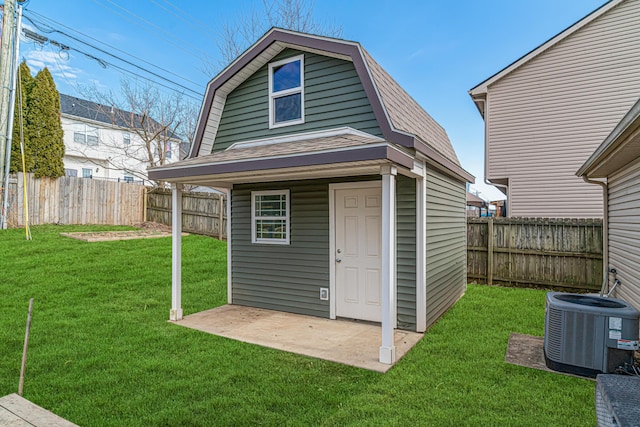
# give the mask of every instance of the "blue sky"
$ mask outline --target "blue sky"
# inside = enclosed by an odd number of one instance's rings
[[[606,2],[602,0],[426,0],[421,1],[359,0],[316,0],[313,7],[316,18],[342,27],[343,38],[360,42],[385,69],[446,129],[464,168],[477,177],[475,186],[485,198],[495,199],[500,194],[483,184],[484,124],[467,91]],[[48,0],[30,0],[26,5],[26,15],[39,18],[38,14],[60,24],[49,22],[49,30],[60,30],[138,64],[202,94],[206,84],[213,76],[204,72],[204,57],[219,61],[216,41],[221,23],[239,16],[252,8],[261,8],[262,1],[176,0],[66,0],[59,2]],[[49,44],[42,46],[24,39],[21,45],[21,56],[27,60],[33,72],[48,65],[61,92],[78,96],[76,85],[95,83],[99,88],[117,90],[123,74],[112,66],[103,67],[96,61],[76,52],[61,54],[56,46]],[[97,52],[58,32],[45,33],[24,19],[24,24],[53,40],[84,50],[98,58],[129,68],[103,53]],[[106,42],[120,51],[101,45],[97,41]]]

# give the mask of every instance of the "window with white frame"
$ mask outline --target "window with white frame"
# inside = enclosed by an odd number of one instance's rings
[[[123,181],[129,183],[133,183],[134,179],[134,177],[129,175],[124,175],[123,177]]]
[[[89,145],[98,145],[99,141],[99,129],[85,124],[75,124],[74,127],[74,131],[73,138],[74,142]]]
[[[123,134],[123,144],[126,145],[130,145],[131,141],[131,138],[130,133],[126,132],[124,133]]]
[[[269,64],[269,112],[270,128],[290,125],[304,123],[304,55],[297,56]]]
[[[171,142],[166,142],[165,145],[165,158],[167,159],[171,159],[172,157],[172,151]]]
[[[82,168],[82,177],[85,178],[92,178],[92,168]]]
[[[290,194],[289,190],[277,190],[273,191],[255,191],[251,193],[252,199],[252,243],[281,244],[289,244],[290,240],[289,223],[289,202]]]

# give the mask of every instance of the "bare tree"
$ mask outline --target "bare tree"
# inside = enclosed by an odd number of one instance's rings
[[[177,129],[177,133],[181,137],[183,142],[180,153],[180,159],[184,159],[188,154],[194,142],[199,115],[199,109],[200,105],[189,101],[182,103],[182,107],[179,111],[179,118],[180,124]]]
[[[94,87],[81,89],[82,94],[93,102],[95,113],[103,118],[107,117],[113,127],[131,134],[130,141],[123,141],[121,137],[101,138],[98,146],[84,146],[81,153],[87,160],[96,159],[95,151],[105,154],[97,157],[101,163],[106,161],[110,169],[126,170],[139,179],[147,180],[145,168],[165,165],[173,153],[172,147],[186,139],[193,139],[193,130],[190,126],[195,127],[195,121],[191,118],[196,107],[179,93],[165,94],[161,92],[151,83],[139,84],[127,79],[122,79],[119,94],[112,91],[101,91]],[[156,185],[163,186],[163,182],[155,182]]]
[[[268,30],[272,27],[276,27],[303,32],[332,37],[340,37],[342,33],[342,27],[328,21],[322,21],[315,18],[313,12],[313,0],[263,0],[261,9],[251,9],[243,11],[242,15],[234,19],[228,20],[222,24],[219,36],[218,47],[220,51],[221,64],[205,63],[205,73],[214,74],[221,68],[227,65],[237,57]]]

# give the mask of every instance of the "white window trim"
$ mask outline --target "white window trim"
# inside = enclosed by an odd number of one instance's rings
[[[83,123],[77,123],[74,125],[73,138],[73,143],[80,144],[90,146],[96,146],[100,145],[100,132],[99,128]],[[96,137],[96,143],[89,143],[89,137]],[[82,136],[83,140],[82,142],[76,140],[76,134]]]
[[[268,77],[269,103],[269,128],[276,128],[298,124],[305,123],[304,83],[304,55],[299,55],[297,56],[274,62],[269,64]],[[300,87],[285,90],[274,93],[272,92],[273,82],[273,68],[296,61],[300,61]],[[301,118],[293,120],[277,123],[275,123],[275,116],[274,105],[275,99],[289,95],[300,93],[301,97]]]
[[[286,190],[251,191],[251,240],[253,244],[271,244],[290,245],[290,190],[286,189]],[[256,196],[265,196],[268,195],[284,195],[286,198],[285,203],[285,207],[286,235],[286,239],[260,238],[256,238],[256,221],[258,218],[255,214],[255,206]],[[279,216],[277,217],[258,217],[261,219],[283,219]]]

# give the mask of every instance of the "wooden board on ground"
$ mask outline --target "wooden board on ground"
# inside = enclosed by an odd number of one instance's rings
[[[61,236],[67,237],[88,242],[99,242],[121,240],[127,240],[151,238],[170,237],[172,232],[153,230],[127,230],[125,231],[114,231],[92,232],[78,232],[60,233]],[[182,233],[182,237],[188,235],[188,233]]]
[[[70,422],[39,406],[16,394],[11,394],[0,398],[0,426],[24,427],[41,427],[72,427],[77,425]]]

